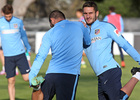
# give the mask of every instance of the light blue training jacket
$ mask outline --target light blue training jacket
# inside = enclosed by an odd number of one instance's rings
[[[90,45],[91,43],[90,37],[88,31],[81,22],[74,22],[66,20],[63,20],[59,22],[55,24],[56,25],[47,32],[45,34],[43,37],[41,46],[31,68],[31,70],[29,74],[29,80],[31,83],[31,79],[35,77],[38,73],[40,69],[48,54],[50,48],[51,48],[52,54],[52,58],[47,69],[46,74],[51,73],[63,73],[68,74],[79,75],[80,73],[81,60],[82,56],[83,48],[83,43],[85,48],[86,47]]]
[[[120,67],[119,65],[114,59],[111,52],[111,44],[113,39],[120,47],[124,49],[124,51],[130,55],[134,60],[140,63],[140,56],[138,52],[129,44],[127,40],[125,40],[119,32],[114,25],[107,22],[101,22],[98,20],[97,20],[91,25],[91,29],[90,26],[88,29],[90,33],[91,43],[91,44],[87,49],[86,47],[85,52],[92,68],[93,69],[97,76],[110,69],[115,68],[118,66]]]
[[[21,54],[25,52],[25,46],[28,52],[30,52],[31,48],[30,44],[29,44],[25,29],[23,23],[21,19],[20,21],[20,19],[13,16],[10,21],[8,21],[4,18],[6,17],[1,17],[0,20],[0,29],[1,41],[4,54],[4,56],[13,56]]]

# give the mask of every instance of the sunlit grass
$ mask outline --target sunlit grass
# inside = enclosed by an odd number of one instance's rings
[[[77,86],[76,100],[98,100],[98,92],[97,87],[98,85],[97,78],[94,73],[86,57],[83,58],[85,59],[87,66],[87,68],[81,68],[81,74],[79,79],[78,88]],[[16,100],[31,100],[31,98],[32,88],[29,88],[29,84],[28,82],[24,82],[21,76],[22,75],[18,75],[17,77],[16,75],[16,85],[15,83],[16,91]],[[132,75],[131,75],[130,71],[133,66],[138,66],[138,63],[134,61],[131,57],[127,56],[125,56],[125,58],[126,68],[122,68],[122,85],[126,85],[124,84],[130,79]],[[7,87],[7,80],[3,74],[1,77],[0,75],[0,100],[9,100],[8,92]],[[138,100],[138,98],[140,98],[139,92],[140,90],[140,83],[138,83],[133,92],[129,100]],[[45,76],[45,73],[47,69],[48,63],[49,65],[49,61],[51,58],[50,54],[45,61],[39,73],[40,75]],[[121,62],[120,60],[120,56],[115,56],[115,58],[119,64]],[[32,63],[35,57],[35,56],[34,52],[31,57],[31,63]],[[55,100],[55,96],[54,99],[52,100]]]

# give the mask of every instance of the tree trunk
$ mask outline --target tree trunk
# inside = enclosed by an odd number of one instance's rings
[[[8,0],[0,0],[0,18],[2,15],[1,14],[1,10],[4,5],[6,5],[7,1]]]
[[[34,2],[36,0],[14,0],[13,2],[14,16],[19,17],[17,18],[23,19],[24,15],[25,15],[28,8],[30,4]]]

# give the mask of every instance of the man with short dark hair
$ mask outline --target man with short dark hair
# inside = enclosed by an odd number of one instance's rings
[[[60,11],[59,10],[55,10],[50,13],[49,18],[51,28],[52,27],[44,36],[42,40],[42,43],[38,53],[34,61],[30,71],[29,76],[30,85],[32,86],[34,81],[34,77],[37,76],[38,73],[42,65],[46,58],[50,48],[51,48],[52,54],[52,58],[49,64],[48,70],[46,72],[45,81],[42,83],[41,88],[41,92],[39,88],[33,91],[32,100],[52,100],[52,99],[56,93],[56,99],[59,100],[75,100],[75,95],[77,87],[79,75],[80,75],[80,67],[82,55],[83,47],[84,46],[85,48],[89,46],[91,42],[88,32],[88,31],[81,22],[75,22],[69,21],[65,19],[65,15]]]
[[[0,75],[5,75],[5,73],[6,75],[5,70],[4,57],[3,50],[1,44],[1,35],[0,38],[0,57],[2,64],[2,72],[1,70]],[[16,75],[20,74],[18,72],[18,68],[16,66]],[[1,15],[4,16],[4,14],[2,10],[1,11]]]
[[[15,70],[17,65],[22,75],[24,81],[28,81],[28,74],[30,70],[25,54],[25,48],[26,46],[27,51],[30,53],[31,48],[28,42],[27,36],[26,33],[22,20],[19,19],[13,16],[13,7],[11,5],[7,4],[2,9],[4,16],[0,18],[0,29],[1,41],[4,55],[5,63],[5,67],[6,77],[8,80],[8,89],[10,100],[15,100],[15,79],[16,72]],[[25,45],[25,47],[23,46]],[[24,45],[23,44],[24,42]]]
[[[119,65],[114,59],[111,52],[111,46],[112,40],[113,40],[120,45],[119,46],[123,48],[134,60],[140,64],[140,56],[138,52],[124,39],[114,25],[111,24],[106,22],[100,22],[98,19],[99,12],[98,9],[97,4],[92,1],[88,2],[85,2],[83,5],[83,12],[85,21],[89,28],[88,28],[90,32],[91,44],[88,48],[85,49],[85,52],[89,61],[91,66],[95,73],[98,78],[98,96],[99,100],[127,100],[130,95],[137,82],[140,80],[140,74],[139,69],[137,70],[136,68],[132,70],[133,74],[134,74],[128,83],[123,87],[121,85],[121,70]]]

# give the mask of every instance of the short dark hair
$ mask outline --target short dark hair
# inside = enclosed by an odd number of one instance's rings
[[[84,3],[82,9],[84,9],[84,7],[93,7],[96,13],[98,10],[98,8],[96,3],[92,1],[88,1]]]
[[[52,18],[59,19],[57,18],[65,19],[65,17],[64,13],[58,10],[54,10],[50,13],[49,18],[50,23],[51,22],[50,18]]]
[[[13,8],[10,4],[6,4],[2,9],[2,12],[5,14],[13,14]]]
[[[83,13],[83,11],[80,7],[80,9],[78,9],[75,11]]]
[[[114,6],[110,6],[109,9],[110,11],[114,12],[115,11],[115,7]]]

